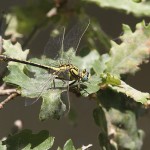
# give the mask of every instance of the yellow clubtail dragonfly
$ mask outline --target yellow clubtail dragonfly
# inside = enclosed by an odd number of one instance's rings
[[[45,65],[29,61],[23,60],[9,56],[5,55],[0,55],[0,60],[8,62],[15,62],[33,66],[36,67],[41,68],[48,71],[48,73],[52,71],[53,73],[49,74],[51,75],[49,80],[53,81],[54,85],[55,83],[54,80],[57,79],[67,81],[72,81],[71,84],[71,85],[75,83],[76,82],[88,81],[89,77],[90,77],[90,73],[85,69],[82,70],[80,69],[76,66],[70,63],[71,57],[70,55],[68,58],[68,62],[63,63],[61,59],[60,61],[62,62],[56,67],[48,65]],[[76,31],[74,31],[74,27],[69,34],[65,36],[65,29],[61,38],[62,38],[60,48],[58,43],[55,39],[56,42],[49,40],[48,44],[47,44],[46,48],[54,48],[54,46],[59,49],[60,49],[60,55],[62,59],[65,51],[66,51],[70,48],[74,48],[74,52],[75,54],[77,50],[80,42],[82,38],[90,23],[87,24],[87,21],[85,27],[85,21],[84,24],[82,27],[78,26],[82,24],[77,25]],[[45,88],[44,86],[48,83],[46,80],[45,82],[42,86],[42,88],[40,94],[39,93],[38,98],[40,97]],[[66,79],[63,77],[59,75],[61,74],[65,74],[65,76],[67,72],[67,77]],[[53,44],[51,47],[52,42],[55,42]],[[69,110],[70,108],[70,103],[69,105]],[[71,33],[75,33],[75,35],[73,34]],[[54,86],[55,89],[55,84]],[[49,52],[51,52],[50,50]],[[69,85],[68,86],[69,88]]]

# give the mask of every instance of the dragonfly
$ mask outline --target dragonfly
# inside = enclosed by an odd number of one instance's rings
[[[67,81],[68,85],[67,84],[68,90],[69,92],[69,86],[74,84],[74,83],[78,82],[78,85],[82,82],[88,81],[90,74],[86,69],[80,69],[76,66],[71,63],[71,56],[68,56],[68,61],[64,63],[63,60],[65,50],[66,51],[71,48],[75,49],[74,50],[74,54],[76,54],[77,51],[82,38],[89,26],[90,22],[91,21],[86,22],[87,24],[85,25],[85,19],[84,22],[82,22],[78,24],[70,30],[70,31],[65,37],[65,28],[63,28],[63,34],[57,37],[57,39],[50,39],[46,45],[45,50],[48,54],[48,56],[50,52],[51,54],[51,50],[59,50],[59,52],[61,59],[59,60],[59,64],[57,67],[49,65],[45,65],[37,63],[30,61],[23,60],[16,58],[11,57],[6,55],[0,55],[0,60],[7,62],[15,62],[24,64],[40,68],[46,70],[48,73],[53,72],[49,77],[49,82],[45,81],[45,82],[40,90],[40,93],[37,99],[36,98],[36,102],[42,94],[42,93],[46,88],[48,83],[52,80],[54,88],[55,88],[55,81],[53,80],[57,79],[65,81]],[[60,74],[64,74],[68,78],[64,78],[64,76],[60,76]],[[70,108],[70,103],[69,105],[69,110]],[[69,82],[72,81],[71,83]]]

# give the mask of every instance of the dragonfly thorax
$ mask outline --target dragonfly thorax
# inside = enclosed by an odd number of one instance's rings
[[[67,65],[69,68],[68,68],[70,76],[70,80],[74,80],[83,81],[83,82],[88,80],[90,76],[89,72],[86,71],[86,69],[82,70],[81,70],[77,67],[71,64]]]

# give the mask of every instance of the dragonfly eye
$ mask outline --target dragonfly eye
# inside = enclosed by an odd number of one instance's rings
[[[88,81],[89,77],[90,77],[90,73],[85,70],[83,70],[84,75],[82,79],[83,83],[84,81]],[[85,72],[84,73],[84,71],[85,71]]]

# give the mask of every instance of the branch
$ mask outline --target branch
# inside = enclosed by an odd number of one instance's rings
[[[18,91],[15,89],[0,89],[0,95],[9,95],[13,93],[16,93]]]
[[[4,106],[4,105],[17,96],[21,94],[20,93],[17,89],[4,89],[6,88],[6,84],[3,84],[0,88],[0,95],[8,95],[8,97],[0,103],[0,108],[1,110]]]
[[[83,145],[81,149],[83,150],[87,150],[91,148],[91,147],[94,145],[90,144],[86,146]]]
[[[13,93],[9,95],[5,100],[0,103],[0,109],[2,109],[6,103],[7,103],[15,97],[19,95],[18,93]]]

